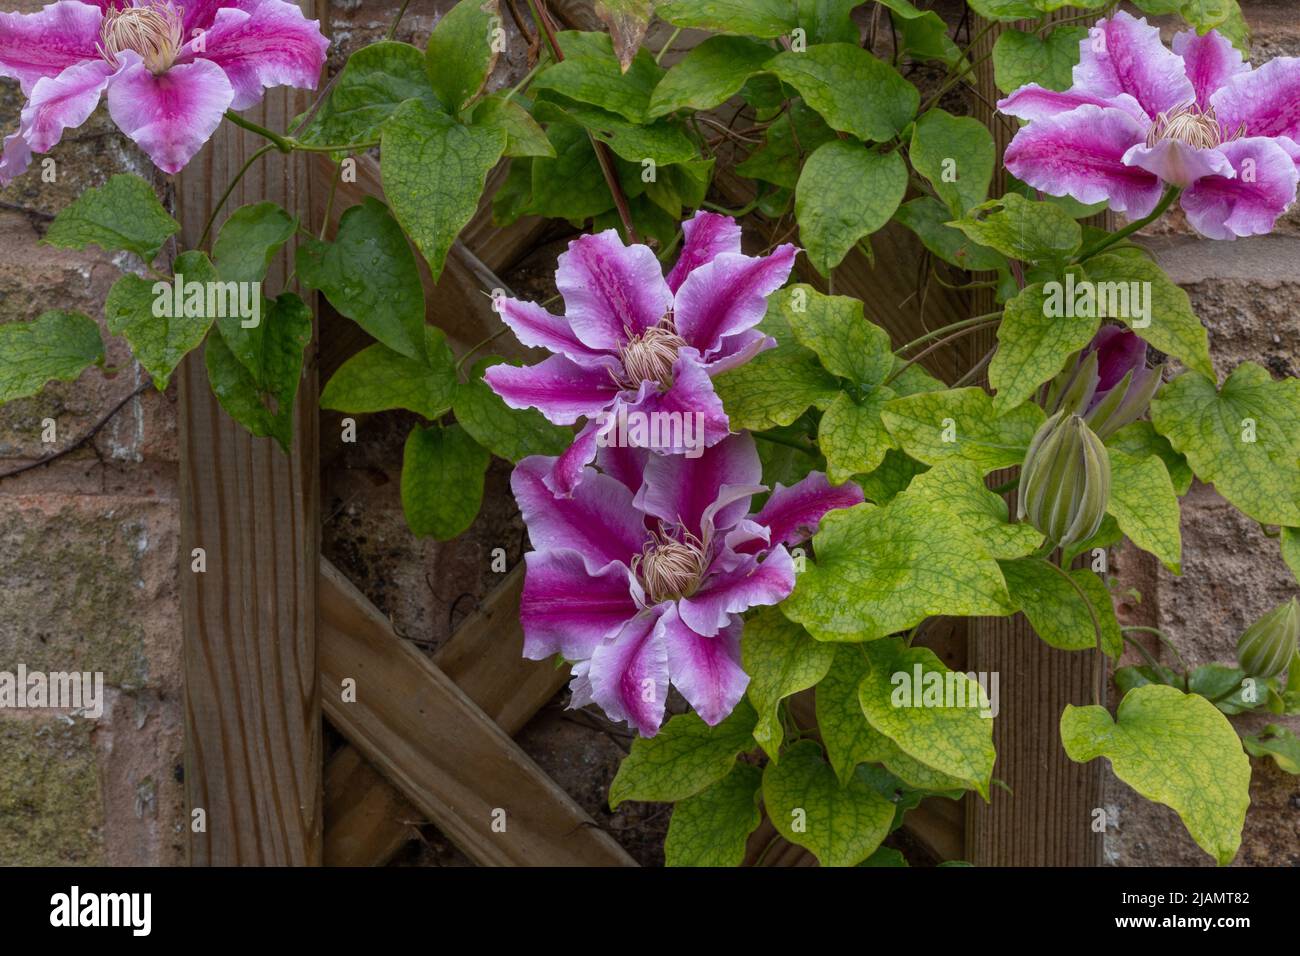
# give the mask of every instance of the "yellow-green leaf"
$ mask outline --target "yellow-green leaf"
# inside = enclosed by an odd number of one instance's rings
[[[1157,430],[1168,438],[1174,449],[1185,456],[1198,478],[1214,484],[1217,491],[1240,510],[1261,523],[1300,528],[1300,379],[1273,380],[1267,369],[1248,361],[1238,366],[1218,391],[1212,381],[1196,373],[1185,373],[1163,387],[1152,404],[1152,420]]]
[[[742,698],[730,716],[711,728],[694,711],[669,718],[654,738],[637,737],[610,786],[609,801],[612,810],[625,800],[675,802],[692,796],[729,774],[738,754],[754,748],[753,729],[758,718],[752,706]]]
[[[751,677],[746,693],[758,714],[758,722],[753,731],[754,738],[773,761],[778,759],[784,735],[777,707],[784,698],[817,684],[825,675],[834,656],[835,647],[815,640],[801,627],[787,619],[775,607],[762,609],[746,622],[741,645],[744,671]]]
[[[1022,404],[1000,416],[994,412],[992,397],[977,386],[936,392],[928,392],[893,400],[886,405],[882,416],[885,424],[900,447],[914,458],[932,465],[951,460],[966,460],[979,466],[984,474],[1021,463],[1034,434],[1044,419],[1044,412],[1034,404]]]
[[[763,771],[753,765],[737,763],[728,774],[699,793],[678,802],[674,808],[664,843],[665,865],[672,867],[737,867],[743,862],[748,837],[761,823],[761,813],[758,806]]]
[[[1163,684],[1149,684],[1132,689],[1121,702],[1114,720],[1104,708],[1067,706],[1061,718],[1060,733],[1069,758],[1082,764],[1103,755],[1109,759],[1116,776],[1145,797],[1174,808],[1196,842],[1223,866],[1232,861],[1240,845],[1241,832],[1249,802],[1250,764],[1235,730],[1222,713],[1207,699]]]
[[[811,851],[823,866],[854,866],[870,855],[887,835],[894,816],[894,804],[875,790],[860,771],[845,785],[841,785],[831,767],[825,763],[815,742],[801,741],[788,749],[780,763],[769,763],[763,773],[763,798],[767,812],[775,827],[786,839]]]
[[[1113,448],[1108,448],[1111,470],[1111,489],[1107,510],[1116,520],[1123,533],[1138,547],[1156,556],[1173,574],[1181,574],[1181,556],[1180,513],[1178,499],[1163,461],[1155,455],[1139,458]]]
[[[870,667],[859,687],[859,703],[872,728],[889,739],[908,757],[977,791],[987,799],[995,757],[992,735],[992,688],[988,693],[963,673],[950,671],[928,648],[908,647],[901,639],[893,638],[865,645]]]

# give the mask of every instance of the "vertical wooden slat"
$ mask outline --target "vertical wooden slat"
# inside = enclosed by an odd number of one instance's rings
[[[994,741],[998,756],[993,775],[1009,785],[1011,792],[994,786],[988,805],[972,794],[966,798],[966,858],[977,865],[1094,866],[1101,863],[1101,835],[1091,831],[1092,811],[1102,805],[1102,763],[1077,764],[1069,760],[1060,744],[1059,719],[1065,705],[1093,703],[1093,688],[1104,659],[1099,651],[1069,652],[1052,649],[1037,636],[1021,614],[1008,618],[972,619],[969,630],[968,669],[1000,674],[1000,711],[994,722]],[[993,130],[999,158],[1016,128],[988,109],[998,98],[990,60],[979,67],[975,114]],[[992,334],[970,337],[971,361],[975,361],[996,342]],[[981,59],[991,48],[1001,27],[987,34],[972,56]],[[994,311],[997,307],[991,295],[978,298],[972,315]],[[993,481],[1002,482],[1011,472],[993,475]],[[994,194],[1001,194],[1000,182],[994,182]],[[978,31],[985,21],[977,20],[973,30]]]
[[[269,439],[255,439],[225,414],[210,389],[200,349],[186,359],[179,373],[182,567],[180,571],[186,708],[186,791],[189,810],[203,809],[206,827],[189,835],[191,865],[315,865],[321,863],[321,713],[317,680],[316,595],[319,548],[315,343],[310,348],[294,411],[294,443],[288,456]],[[177,180],[177,202],[185,248],[194,248],[209,211],[246,158],[263,143],[256,137],[226,123]],[[245,203],[268,199],[308,221],[310,192],[303,158],[272,153],[255,163],[233,192],[223,215]],[[267,91],[262,103],[243,115],[268,128],[281,130],[310,102],[310,93],[283,88]],[[282,256],[267,277],[267,290],[277,292],[287,274]],[[190,557],[193,548],[205,549],[207,572],[191,572]],[[308,17],[316,16],[314,0],[305,0]]]

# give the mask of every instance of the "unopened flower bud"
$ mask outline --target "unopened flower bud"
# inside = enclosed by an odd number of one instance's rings
[[[1300,606],[1294,598],[1268,612],[1247,628],[1240,638],[1237,648],[1238,661],[1243,671],[1250,676],[1267,679],[1282,674],[1297,649],[1297,642],[1300,635]]]
[[[1137,335],[1118,326],[1110,325],[1102,327],[1092,341],[1051,384],[1047,406],[1049,412],[1073,412],[1081,415],[1096,434],[1104,440],[1126,425],[1141,418],[1146,412],[1151,400],[1162,381],[1163,366],[1151,368],[1146,365],[1146,345]]]
[[[1056,546],[1066,546],[1091,537],[1100,527],[1108,506],[1111,476],[1108,454],[1101,440],[1078,414],[1059,412],[1046,421],[1033,438],[1021,470],[1018,494],[1018,517],[1029,522]]]

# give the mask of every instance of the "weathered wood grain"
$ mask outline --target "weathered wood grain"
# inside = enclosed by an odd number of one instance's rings
[[[523,566],[516,567],[484,601],[481,607],[464,621],[435,657],[434,661],[480,709],[508,734],[515,734],[542,708],[569,679],[568,668],[556,668],[549,662],[530,661],[522,657],[523,634],[519,619],[519,602],[523,584]],[[373,866],[384,865],[413,833],[408,821],[424,819],[386,779],[361,758],[350,744],[332,758],[325,776],[325,858],[327,864]],[[336,841],[340,849],[332,854]]]
[[[315,346],[311,346],[294,409],[294,443],[287,456],[269,439],[255,439],[225,414],[210,390],[200,349],[186,358],[178,374],[182,567],[180,571],[185,682],[186,792],[188,807],[205,811],[206,829],[189,833],[189,858],[193,865],[279,864],[312,865],[322,861],[321,728],[316,659],[316,589],[319,542]],[[210,209],[239,167],[263,141],[227,123],[177,179],[177,210],[185,249],[194,247]],[[233,193],[224,213],[250,201],[272,200],[306,219],[312,190],[304,159],[273,152],[254,164]],[[281,87],[267,92],[261,104],[245,113],[254,122],[280,130],[309,103],[310,93]],[[276,290],[287,274],[282,255],[268,275],[268,287]],[[192,548],[206,550],[207,573],[192,573],[190,565]],[[317,16],[315,2],[302,3],[309,16]]]
[[[994,722],[994,742],[998,756],[993,775],[1007,784],[1011,791],[994,786],[989,804],[971,794],[966,799],[966,859],[979,866],[1095,866],[1101,864],[1101,835],[1091,831],[1092,809],[1102,806],[1102,760],[1078,765],[1067,758],[1059,740],[1059,719],[1065,705],[1093,703],[1093,691],[1105,659],[1099,651],[1069,652],[1054,649],[1038,638],[1022,614],[1007,618],[983,618],[970,621],[968,660],[969,670],[999,673],[1001,708]],[[998,97],[989,60],[978,69],[976,115],[993,129],[1000,158],[1015,128],[988,108]],[[971,337],[970,343],[979,355],[996,341],[989,334]],[[985,37],[973,57],[983,57],[1004,27],[1000,26]],[[997,307],[990,294],[977,297],[974,314],[992,311]],[[1012,472],[997,472],[990,480],[1005,481]],[[994,195],[1001,194],[1001,183],[995,180]]]
[[[428,658],[395,635],[388,621],[329,562],[322,561],[320,664],[324,711],[334,726],[428,819],[433,822],[468,856],[481,865],[636,865],[617,843],[603,831],[507,735]],[[344,704],[340,690],[346,677],[356,681],[356,702]],[[492,825],[504,819],[506,832],[497,832]]]

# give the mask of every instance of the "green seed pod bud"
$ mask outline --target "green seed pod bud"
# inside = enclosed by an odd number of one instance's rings
[[[1295,597],[1263,615],[1242,634],[1237,647],[1238,662],[1245,673],[1258,678],[1272,678],[1282,673],[1297,650],[1298,637],[1300,633],[1300,606]]]
[[[1066,546],[1091,537],[1100,527],[1108,506],[1111,476],[1108,454],[1102,442],[1079,415],[1062,411],[1049,418],[1034,436],[1021,469],[1018,494],[1018,517],[1029,522],[1055,545]]]

